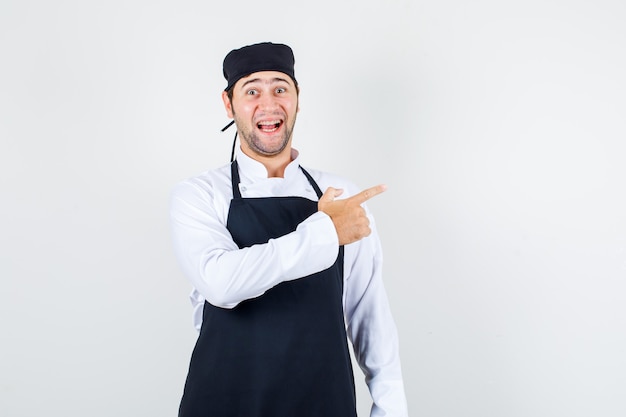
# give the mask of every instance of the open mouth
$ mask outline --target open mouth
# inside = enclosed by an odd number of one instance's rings
[[[257,128],[263,132],[266,133],[271,133],[277,131],[281,126],[283,122],[282,120],[269,120],[267,121],[262,121],[257,124]]]

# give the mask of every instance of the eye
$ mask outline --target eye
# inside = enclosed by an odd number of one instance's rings
[[[286,89],[282,87],[278,87],[276,90],[276,93],[280,93],[279,94],[287,92],[286,91]]]
[[[257,90],[253,89],[251,89],[246,92],[247,95],[254,95],[258,94]]]

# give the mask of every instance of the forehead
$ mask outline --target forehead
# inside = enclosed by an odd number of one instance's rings
[[[281,72],[275,71],[259,71],[251,74],[238,80],[234,87],[235,89],[244,87],[246,85],[258,83],[263,84],[286,83],[292,86],[295,86],[294,82],[289,75]]]

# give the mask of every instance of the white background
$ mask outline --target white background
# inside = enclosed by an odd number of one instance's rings
[[[173,258],[168,225],[168,195],[175,182],[229,161],[232,133],[218,133],[227,121],[220,99],[222,58],[230,49],[260,41],[288,42],[294,49],[302,95],[294,145],[303,153],[304,165],[346,175],[364,188],[385,181],[390,189],[371,202],[385,250],[386,283],[400,335],[405,382],[411,416],[626,416],[626,76],[626,5],[622,0],[414,1],[216,2],[204,1],[0,1],[0,416],[175,416],[195,336],[187,297],[190,287]],[[358,388],[360,416],[366,416],[370,402],[361,382]]]

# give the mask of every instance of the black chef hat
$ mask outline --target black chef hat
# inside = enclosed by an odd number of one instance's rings
[[[268,42],[245,46],[239,49],[235,49],[228,53],[223,62],[223,74],[227,81],[227,86],[224,91],[229,90],[238,80],[255,72],[264,71],[276,71],[284,73],[290,76],[297,86],[297,83],[294,72],[295,59],[292,50],[289,46],[282,44],[276,44]]]

